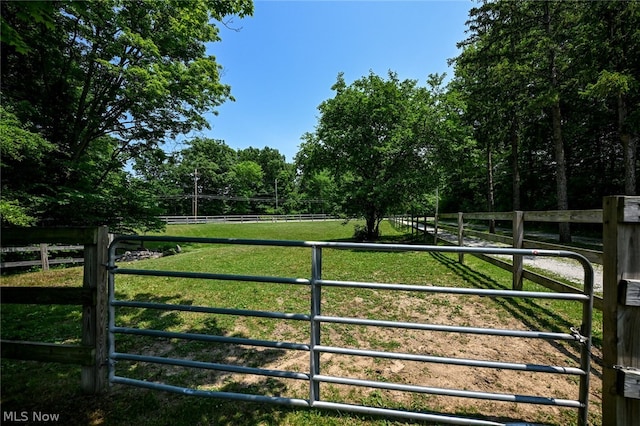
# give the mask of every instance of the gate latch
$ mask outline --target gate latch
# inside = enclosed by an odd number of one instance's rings
[[[571,327],[570,330],[573,337],[582,344],[584,344],[588,341],[587,337],[582,335],[578,327]]]

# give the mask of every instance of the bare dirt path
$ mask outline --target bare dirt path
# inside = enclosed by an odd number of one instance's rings
[[[523,260],[525,266],[541,269],[562,277],[577,285],[583,285],[584,281],[584,271],[582,267],[578,262],[571,259],[546,257],[542,256],[526,256]],[[510,247],[507,245],[488,241],[473,237],[464,237],[465,246],[472,247]],[[603,284],[603,272],[602,265],[592,264],[594,272],[594,292],[602,292]],[[457,236],[441,229],[438,230],[439,237],[450,242],[457,244]],[[427,227],[427,232],[433,234],[435,228]],[[503,256],[508,259],[511,256]]]

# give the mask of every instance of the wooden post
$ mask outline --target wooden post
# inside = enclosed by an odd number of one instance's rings
[[[513,214],[512,225],[513,247],[519,249],[523,247],[524,233],[524,215],[522,211],[514,211]],[[515,290],[522,290],[523,282],[523,259],[521,255],[514,255],[513,258],[512,281],[512,288]]]
[[[427,229],[428,223],[428,216],[425,212],[424,220],[423,235],[424,241],[426,244],[428,235]]]
[[[90,290],[94,296],[91,304],[83,304],[82,325],[82,336],[81,341],[83,345],[91,347],[95,349],[93,365],[81,367],[81,385],[84,392],[94,394],[102,392],[106,386],[107,378],[107,317],[108,313],[107,304],[107,269],[109,236],[107,226],[96,228],[94,243],[85,245],[85,251],[83,288]]]
[[[463,212],[458,212],[458,246],[463,247],[464,245],[464,229],[463,216]],[[460,265],[464,263],[464,256],[463,252],[458,254],[459,261]]]
[[[636,299],[639,288],[636,284],[640,278],[640,197],[613,196],[604,198],[603,209],[603,288],[604,292],[603,325],[603,381],[602,400],[603,404],[602,415],[604,426],[640,425],[640,388],[637,384],[640,379],[638,372],[640,368],[640,308]]]
[[[48,244],[44,243],[41,243],[40,246],[41,263],[42,267],[42,271],[47,271],[49,270],[48,249]]]
[[[410,220],[411,226],[411,235],[413,236],[415,232],[415,223],[414,214],[412,210],[411,214],[411,218]]]

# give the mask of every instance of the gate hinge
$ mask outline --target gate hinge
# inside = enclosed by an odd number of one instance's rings
[[[614,365],[613,367],[617,372],[617,389],[618,393],[626,398],[640,399],[640,368],[631,367],[627,367],[619,365]]]
[[[636,279],[626,279],[620,281],[620,289],[619,294],[620,304],[628,306],[640,306],[640,280]]]
[[[570,330],[573,337],[582,344],[583,344],[587,343],[588,339],[588,337],[582,335],[578,327],[571,327]]]

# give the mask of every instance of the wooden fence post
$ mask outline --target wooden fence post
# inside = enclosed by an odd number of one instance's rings
[[[48,244],[44,243],[40,243],[40,251],[41,261],[42,271],[48,271],[49,269],[48,248]]]
[[[604,426],[639,425],[640,420],[640,306],[636,303],[640,290],[640,197],[613,196],[604,198],[603,207],[603,288],[604,292],[603,323],[603,380],[602,399],[603,403],[602,416]]]
[[[413,210],[411,213],[411,217],[410,221],[411,225],[411,235],[413,236],[415,232],[415,220]]]
[[[512,225],[513,247],[517,249],[523,248],[524,232],[524,213],[521,211],[514,211],[513,214]],[[515,290],[522,290],[523,282],[523,257],[520,255],[514,255],[513,258],[512,283],[512,288]]]
[[[464,245],[464,231],[463,212],[458,212],[458,246],[463,247]],[[459,261],[460,265],[464,263],[464,256],[463,252],[458,254]]]
[[[427,230],[428,220],[428,216],[425,212],[424,218],[423,237],[425,243],[427,242],[428,234]]]
[[[91,290],[93,297],[92,303],[83,305],[82,322],[82,344],[94,348],[94,364],[90,366],[83,366],[81,372],[81,385],[84,392],[95,394],[104,390],[107,380],[107,317],[108,313],[107,304],[107,276],[108,247],[109,241],[108,229],[105,225],[96,229],[93,244],[85,245],[85,252],[83,287]]]

